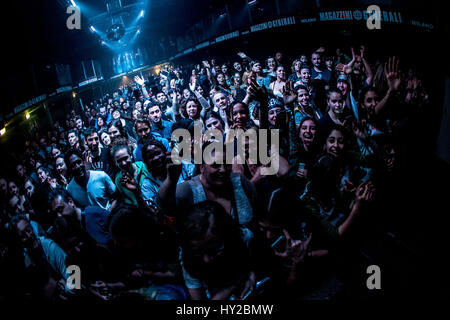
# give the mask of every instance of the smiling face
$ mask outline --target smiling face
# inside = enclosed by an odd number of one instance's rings
[[[372,90],[369,90],[365,95],[363,102],[363,107],[367,113],[369,117],[372,117],[375,113],[375,108],[378,104],[379,102],[379,98],[376,92]]]
[[[93,152],[97,152],[99,149],[99,138],[97,132],[94,132],[90,135],[86,136],[86,140],[89,150]]]
[[[333,130],[327,138],[326,143],[326,149],[327,153],[335,157],[340,157],[343,151],[345,146],[344,141],[344,137],[341,131],[337,130]]]
[[[226,83],[224,74],[218,74],[217,79],[218,84],[222,86],[226,84],[224,83]]]
[[[337,88],[341,90],[343,95],[346,95],[348,87],[348,85],[347,81],[338,81],[337,84]]]
[[[221,188],[227,186],[231,183],[230,177],[231,169],[231,165],[226,164],[226,157],[225,153],[218,151],[211,153],[212,159],[212,164],[202,164],[200,167],[201,174],[203,178],[207,185],[213,188]]]
[[[331,111],[337,116],[341,115],[343,112],[343,101],[341,93],[336,92],[332,92],[329,97],[327,101],[328,103],[328,105]]]
[[[297,91],[298,98],[298,102],[302,107],[306,107],[308,106],[310,101],[310,97],[309,93],[304,89],[302,88]]]
[[[271,108],[268,112],[268,119],[270,124],[274,126],[277,124],[277,120],[279,115],[281,111],[281,108],[279,107],[273,107],[275,108]]]
[[[314,141],[316,133],[316,126],[313,120],[306,120],[301,124],[300,131],[300,138],[304,145],[308,147],[312,145]]]
[[[109,135],[105,132],[101,134],[101,140],[103,145],[105,146],[109,146],[110,142],[111,144],[111,139]]]
[[[63,158],[61,157],[60,157],[56,159],[55,164],[56,170],[58,174],[60,174],[65,175],[67,168]]]
[[[274,58],[269,58],[267,61],[267,66],[270,70],[274,70],[275,66],[276,66],[276,62]]]
[[[226,108],[228,104],[228,100],[226,96],[223,93],[219,92],[220,93],[216,93],[213,98],[214,101],[216,106],[221,109],[222,109]]]
[[[280,66],[278,67],[277,67],[276,71],[277,79],[279,80],[283,80],[283,82],[286,78],[286,73],[284,67]]]
[[[302,69],[301,68],[300,74],[302,81],[307,84],[310,82],[311,74],[310,70],[306,68]]]
[[[245,128],[248,121],[248,110],[244,105],[240,103],[236,103],[233,107],[232,114],[232,118],[233,124],[235,124],[237,129],[238,128]]]
[[[189,101],[186,105],[186,110],[187,114],[190,119],[195,119],[195,116],[196,118],[198,112],[198,108],[197,104],[193,101]]]

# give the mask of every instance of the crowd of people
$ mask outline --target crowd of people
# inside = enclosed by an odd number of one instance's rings
[[[254,60],[241,51],[231,60],[219,57],[188,66],[167,66],[155,77],[134,76],[134,81],[86,105],[79,115],[73,109],[64,123],[55,122],[52,128],[44,128],[24,145],[23,152],[9,156],[14,169],[0,175],[0,256],[1,278],[0,299],[76,300],[206,300],[233,300],[269,297],[294,299],[329,298],[339,294],[339,285],[322,285],[337,275],[338,261],[348,259],[348,250],[374,218],[373,212],[387,196],[385,191],[398,166],[397,157],[404,139],[403,131],[408,117],[428,103],[427,92],[414,70],[404,70],[396,57],[368,61],[365,47],[349,50],[322,48],[300,54],[294,61],[287,61],[281,52],[262,60]],[[259,144],[249,138],[245,139],[244,154],[237,154],[238,138],[229,134],[234,129],[243,134],[262,129],[277,130],[279,134],[279,150],[266,149],[279,154],[276,175],[263,175],[267,164],[249,159],[250,150]],[[195,150],[203,150],[218,140],[234,147],[235,153],[231,163],[224,151],[214,150],[212,163],[194,163]],[[180,162],[172,160],[180,142],[172,136],[178,128],[191,133],[191,153]],[[69,266],[79,266],[81,286],[74,288]],[[203,133],[214,128],[220,137],[194,136],[197,128]]]

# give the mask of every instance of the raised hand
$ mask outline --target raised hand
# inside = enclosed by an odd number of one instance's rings
[[[287,230],[283,228],[283,232],[286,238],[286,244],[285,248],[283,252],[279,252],[275,251],[275,254],[280,257],[289,259],[296,263],[302,262],[308,250],[312,236],[313,235],[309,235],[308,240],[304,241],[292,239]]]
[[[243,59],[245,59],[247,57],[245,53],[243,52],[238,52],[237,55]]]
[[[129,172],[124,172],[121,181],[120,181],[122,185],[123,186],[129,190],[133,192],[135,192],[139,190],[139,186],[135,179],[133,178]]]
[[[361,45],[360,50],[360,55],[361,59],[364,59],[364,55],[365,49],[364,45]]]
[[[367,182],[369,183],[362,182],[358,187],[356,190],[355,197],[354,205],[358,208],[360,208],[373,200],[375,196],[375,188],[372,183],[373,182]]]
[[[189,82],[189,87],[192,92],[194,92],[196,87],[196,79],[194,78],[190,84]]]
[[[134,80],[138,85],[143,86],[145,81],[144,82],[144,78],[142,78],[137,75],[134,77]]]
[[[289,105],[296,101],[297,99],[297,94],[294,89],[294,83],[291,81],[287,81],[285,85],[285,86],[282,87],[281,92],[282,93],[285,105]]]
[[[253,80],[251,80],[250,84],[247,89],[247,93],[251,96],[257,101],[261,103],[263,103],[267,101],[268,95],[267,91],[264,86],[259,86],[254,78]]]
[[[390,58],[387,63],[385,63],[384,69],[389,88],[389,90],[394,91],[398,90],[399,86],[400,86],[401,80],[399,70],[399,60],[394,57]]]

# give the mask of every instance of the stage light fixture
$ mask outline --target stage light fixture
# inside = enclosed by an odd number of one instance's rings
[[[109,27],[106,32],[107,32],[107,38],[112,41],[118,41],[122,38],[125,33],[125,29],[123,25],[121,24],[114,24]]]
[[[5,134],[6,132],[6,128],[2,128],[0,131],[0,136]]]
[[[141,10],[139,17],[143,17],[144,15],[144,10]]]
[[[92,26],[90,26],[90,28],[91,32],[95,32],[97,30]]]

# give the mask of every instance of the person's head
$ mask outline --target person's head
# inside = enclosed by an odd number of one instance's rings
[[[55,159],[62,154],[61,153],[61,152],[59,148],[55,147],[53,148],[52,149],[51,154],[53,159]]]
[[[345,147],[345,133],[344,128],[338,126],[334,126],[329,132],[326,139],[325,148],[326,153],[336,158],[337,158],[341,157],[344,151]]]
[[[271,57],[268,57],[266,61],[267,68],[270,70],[275,70],[277,62],[276,64],[276,62],[275,58]]]
[[[75,216],[77,207],[74,202],[72,197],[68,191],[62,187],[58,187],[51,191],[48,196],[48,202],[50,206],[50,209],[53,214],[54,219],[59,216],[68,215]]]
[[[67,140],[69,147],[74,148],[72,147],[76,147],[79,141],[78,132],[72,129],[67,132]]]
[[[132,118],[135,120],[140,118],[141,116],[141,112],[137,109],[133,109],[132,114]]]
[[[103,117],[102,116],[98,116],[100,117],[97,117],[97,127],[100,129],[104,127],[105,126],[105,122]]]
[[[348,77],[345,75],[340,75],[337,80],[337,88],[342,92],[343,96],[347,96],[346,95],[348,91]]]
[[[107,147],[111,142],[111,140],[110,136],[107,131],[103,129],[103,130],[100,131],[100,139],[103,145]]]
[[[194,120],[199,119],[202,108],[200,103],[199,102],[196,98],[191,98],[186,101],[186,103],[180,109],[182,110],[180,110],[182,114],[185,118],[189,118]]]
[[[370,87],[367,87],[362,89],[360,95],[360,105],[363,112],[362,117],[363,118],[372,118],[375,114],[375,107],[379,104],[380,100],[379,96],[377,92],[374,88]]]
[[[277,99],[273,98],[274,99],[270,99],[268,107],[268,119],[269,123],[273,126],[277,126],[278,122],[279,114],[281,113],[283,106]]]
[[[311,75],[311,71],[309,66],[305,63],[301,65],[300,70],[300,76],[302,81],[307,84],[310,82]]]
[[[132,165],[133,160],[132,155],[132,153],[128,144],[126,140],[124,139],[117,139],[112,143],[111,150],[111,157],[116,165],[119,169],[125,171],[129,171]]]
[[[81,118],[78,118],[75,120],[75,124],[78,131],[79,129],[79,131],[83,129],[83,122]]]
[[[149,139],[144,145],[142,149],[142,156],[145,163],[149,171],[158,171],[165,170],[166,160],[166,155],[167,149],[162,143],[158,141],[153,139]]]
[[[87,244],[85,239],[85,232],[82,228],[80,223],[76,216],[72,215],[61,215],[56,218],[54,222],[54,239],[67,255],[66,260],[66,264],[71,264],[82,265],[87,262],[88,257],[85,250]]]
[[[301,85],[297,89],[297,102],[298,102],[300,106],[305,107],[309,106],[310,100],[310,96],[307,88],[306,87]]]
[[[10,225],[10,229],[19,241],[22,247],[31,250],[36,250],[40,246],[39,241],[35,234],[31,225],[26,215],[22,214],[17,214],[11,218]]]
[[[291,69],[292,73],[297,73],[297,72],[299,73],[300,72],[300,68],[302,64],[303,63],[299,60],[301,59],[295,59],[292,64]]]
[[[233,85],[238,87],[239,86],[242,84],[242,78],[239,72],[237,72],[233,75],[232,79],[233,81]]]
[[[189,89],[185,88],[183,91],[183,95],[184,99],[189,99],[191,96],[191,91],[190,93]]]
[[[0,180],[0,192],[2,196],[6,196],[8,192],[8,185],[6,179],[1,177]]]
[[[101,105],[99,108],[99,115],[104,119],[106,118],[107,114],[107,109],[105,105]]]
[[[224,109],[228,106],[229,102],[229,100],[227,96],[223,93],[221,92],[219,92],[214,94],[213,99],[215,106],[219,108],[220,109]]]
[[[239,128],[243,129],[247,127],[247,122],[248,122],[250,118],[248,106],[243,102],[235,102],[230,108],[229,117],[235,128]]]
[[[33,194],[34,194],[35,188],[31,180],[29,179],[27,179],[24,184],[24,188],[25,192],[30,199]]]
[[[215,190],[219,190],[222,188],[231,188],[231,182],[230,178],[231,170],[231,165],[226,163],[226,154],[221,150],[215,150],[211,152],[211,164],[204,163],[200,165],[200,169],[201,177],[206,184],[209,189]],[[202,149],[204,152],[205,148],[211,143],[207,142],[202,145]]]
[[[112,119],[115,120],[119,119],[121,116],[120,110],[117,108],[115,108],[112,113]]]
[[[286,79],[286,72],[284,66],[280,65],[278,65],[276,69],[276,75],[278,80],[285,81]]]
[[[275,56],[275,60],[279,62],[277,63],[280,63],[283,57],[281,52],[276,52]]]
[[[204,90],[202,86],[200,85],[198,85],[196,89],[196,90],[199,94],[203,96],[204,92]]]
[[[186,216],[181,226],[180,236],[181,236],[182,257],[184,266],[190,274],[205,281],[210,285],[217,287],[227,287],[234,283],[248,271],[248,253],[239,231],[239,226],[224,209],[221,205],[213,201],[208,200],[199,203],[187,209]]]
[[[326,57],[325,60],[325,65],[326,65],[328,69],[332,69],[333,67],[334,62],[334,58],[330,56],[328,57]]]
[[[117,120],[112,120],[108,125],[108,133],[111,139],[111,142],[120,137],[127,138],[128,138],[128,135],[127,135],[120,119],[115,119]]]
[[[344,111],[343,104],[343,100],[341,91],[338,89],[331,89],[327,91],[327,103],[329,110],[337,116],[341,116],[342,115]]]
[[[208,111],[205,115],[204,121],[206,129],[209,130],[216,129],[223,133],[224,132],[225,124],[223,120],[218,113],[217,113],[213,111]]]
[[[24,178],[26,176],[26,172],[25,168],[22,164],[18,164],[16,167],[16,171],[17,175],[20,179]]]
[[[123,110],[125,111],[128,110],[129,106],[128,100],[124,100],[121,104],[122,111]],[[138,100],[135,104],[135,108],[137,107],[136,104],[138,104],[138,102],[139,102],[139,106],[140,108],[142,105],[140,101],[139,101]]]
[[[221,67],[221,70],[223,74],[227,74],[228,72],[228,68],[227,64],[223,64]]]
[[[307,55],[303,54],[301,56],[300,54],[300,59],[299,59],[303,65],[304,64],[308,62],[308,60]]]
[[[65,163],[63,155],[60,155],[56,158],[55,163],[55,169],[58,174],[65,176],[67,171],[67,167]]]
[[[41,166],[37,169],[37,173],[40,183],[43,183],[47,181],[47,179],[51,178],[51,173],[49,168]]]
[[[158,92],[160,93],[157,93],[156,97],[157,101],[161,104],[165,104],[163,103],[167,102],[167,96],[162,92]]]
[[[322,60],[321,59],[321,54],[318,52],[313,52],[311,56],[311,61],[314,67],[319,68],[321,67]]]
[[[159,124],[161,121],[161,110],[159,105],[156,104],[151,106],[148,109],[148,116],[150,120],[154,123]]]
[[[73,148],[70,148],[66,153],[64,159],[70,174],[73,175],[74,178],[79,179],[86,177],[86,173],[87,174],[81,151],[77,149]]]
[[[253,61],[250,63],[251,69],[251,71],[255,72],[256,74],[260,74],[262,71],[262,67],[260,62],[258,61]]]
[[[301,140],[303,145],[308,149],[314,144],[316,135],[317,127],[317,123],[315,119],[311,117],[304,117],[301,121],[299,125],[299,136]]]
[[[238,72],[242,72],[242,65],[238,62],[234,62],[233,65],[234,69]]]
[[[216,77],[218,85],[222,86],[226,86],[226,79],[224,74],[222,73],[218,73]]]
[[[84,131],[84,133],[86,143],[88,147],[91,152],[95,152],[99,151],[100,144],[99,139],[99,137],[96,129],[92,127],[88,128]]]
[[[149,135],[150,131],[151,125],[148,119],[143,118],[141,119],[136,120],[135,125],[135,129],[137,134],[140,139],[144,139]]]

